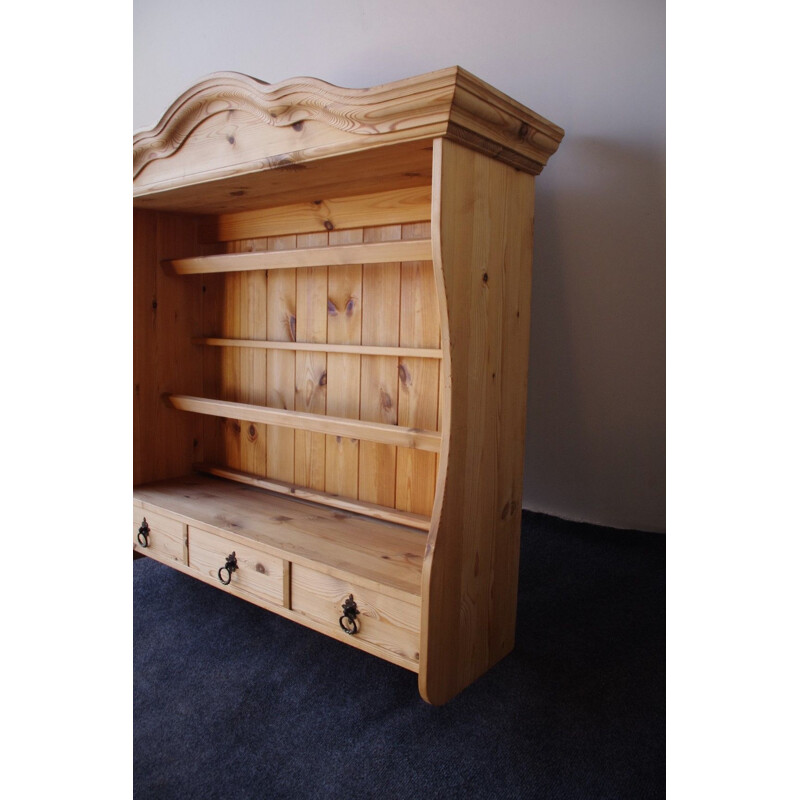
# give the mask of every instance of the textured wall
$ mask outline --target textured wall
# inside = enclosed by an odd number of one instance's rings
[[[651,0],[497,0],[489,4],[450,0],[299,0],[295,2],[180,0],[134,0],[134,124],[137,129],[154,124],[172,100],[200,77],[217,70],[240,71],[270,82],[307,74],[346,87],[368,86],[458,64],[565,128],[566,138],[538,181],[529,398],[524,505],[530,509],[611,526],[663,531],[665,523],[665,199],[665,26],[663,2]]]

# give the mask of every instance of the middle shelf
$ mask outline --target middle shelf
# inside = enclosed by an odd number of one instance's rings
[[[164,396],[165,402],[176,410],[194,412],[218,417],[231,418],[246,421],[369,441],[431,452],[439,452],[441,445],[441,434],[438,432],[364,420],[331,416],[244,403],[177,394],[168,394]]]

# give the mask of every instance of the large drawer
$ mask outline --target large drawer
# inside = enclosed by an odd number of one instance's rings
[[[188,564],[187,549],[187,526],[183,523],[160,514],[146,510],[134,504],[133,511],[133,538],[134,550],[145,553],[163,561],[174,561],[184,564]]]
[[[262,605],[264,600],[271,604],[284,605],[284,577],[286,565],[283,560],[243,544],[190,525],[189,530],[189,566],[202,574],[204,578],[212,580],[216,585],[242,597]],[[225,566],[230,556],[235,554],[236,569],[226,570]],[[222,582],[230,580],[227,584]]]
[[[294,563],[291,570],[291,608],[298,614],[324,624],[331,635],[351,641],[366,642],[396,657],[389,659],[413,668],[419,664],[420,608],[410,603],[383,595],[355,584]],[[350,636],[340,626],[340,619],[344,613],[343,606],[351,594],[359,612],[355,618],[359,630]],[[346,619],[344,625],[350,627]]]

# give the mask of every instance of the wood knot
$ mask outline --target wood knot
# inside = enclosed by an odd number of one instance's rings
[[[482,277],[482,281],[485,283],[488,283],[489,277],[488,272],[484,272]]]
[[[327,311],[329,316],[338,316],[338,311],[334,302],[329,298],[327,302]]]
[[[327,371],[324,371],[321,375],[317,384],[321,387],[323,387],[327,385]]]
[[[293,314],[289,314],[287,319],[289,331],[291,341],[296,341],[296,316]]]
[[[334,229],[334,224],[329,220],[324,220],[323,224],[326,230],[329,231],[333,231]]]
[[[411,375],[407,367],[404,363],[399,363],[398,368],[399,378],[404,387],[412,385]]]
[[[528,135],[530,131],[530,126],[523,122],[520,127],[518,133],[518,138],[523,141]]]
[[[255,564],[255,569],[258,573],[262,574],[266,574],[266,569],[263,564],[259,563]]]
[[[244,195],[246,191],[242,190],[234,190],[236,191],[232,191],[228,194],[232,197],[240,197]]]
[[[250,424],[248,428],[248,438],[250,442],[254,442],[257,438],[257,430],[253,424]]]
[[[234,145],[235,143],[235,137],[231,135],[227,137],[227,140],[229,144]]]
[[[356,302],[356,300],[354,297],[350,297],[347,302],[345,310],[345,314],[349,317],[353,315]]]
[[[385,412],[389,412],[393,407],[393,403],[391,395],[382,388],[380,390],[380,399],[381,409]]]

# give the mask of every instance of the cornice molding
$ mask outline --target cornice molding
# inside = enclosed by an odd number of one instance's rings
[[[365,137],[365,148],[444,135],[525,171],[538,174],[562,139],[564,131],[459,67],[453,67],[404,80],[364,89],[341,88],[315,78],[301,77],[270,84],[236,72],[219,72],[206,77],[176,99],[153,128],[134,133],[133,173],[134,181],[151,162],[168,158],[178,151],[202,123],[216,115],[242,110],[265,125],[265,137],[270,128],[300,128],[305,121],[321,122],[333,130]],[[302,151],[297,151],[293,160],[303,161]],[[329,155],[336,155],[335,142]],[[352,151],[354,146],[350,142],[345,149]]]

